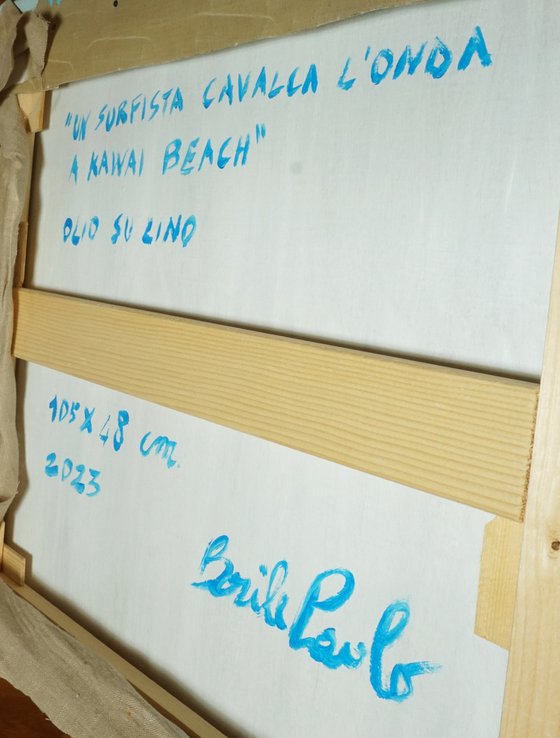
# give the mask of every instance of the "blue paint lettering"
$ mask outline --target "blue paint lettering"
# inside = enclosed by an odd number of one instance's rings
[[[237,571],[231,559],[226,556],[230,540],[226,534],[209,541],[200,563],[200,573],[204,576],[203,580],[192,582],[192,586],[218,598],[231,597],[234,605],[240,608],[248,607],[258,616],[263,615],[266,625],[281,631],[288,630],[288,643],[293,650],[305,650],[311,658],[329,669],[347,668],[354,669],[362,664],[367,653],[366,645],[361,640],[354,645],[345,640],[339,648],[336,629],[330,625],[316,635],[307,635],[314,613],[318,611],[332,613],[338,611],[352,596],[355,586],[354,576],[349,570],[340,568],[326,570],[317,575],[311,584],[289,629],[287,625],[286,610],[289,600],[288,594],[283,591],[288,576],[288,563],[284,560],[278,561],[269,574],[267,565],[259,564],[259,576],[269,579],[266,588],[260,583],[256,585]],[[408,603],[398,599],[385,609],[375,629],[370,652],[369,682],[376,695],[382,699],[402,702],[413,694],[413,678],[436,672],[441,666],[423,661],[395,664],[388,675],[383,672],[383,661],[385,653],[401,636],[409,620],[410,610]],[[338,582],[333,594],[325,595],[324,590],[331,591]],[[209,576],[209,568],[215,576]]]
[[[151,245],[153,241],[153,237],[151,231],[153,224],[153,218],[149,218],[148,220],[141,239],[143,243],[147,245]]]
[[[473,34],[469,40],[463,53],[458,63],[458,71],[464,71],[470,64],[474,55],[477,54],[481,64],[484,68],[492,64],[492,57],[488,51],[484,37],[480,26],[476,26]]]
[[[59,412],[59,421],[63,421],[66,418],[70,411],[70,407],[68,401],[64,399],[61,403],[60,405]]]
[[[102,127],[108,134],[114,128],[125,125],[133,125],[138,122],[146,120],[147,122],[151,121],[157,116],[170,115],[177,111],[182,111],[184,107],[184,96],[179,86],[170,88],[162,92],[159,88],[150,96],[140,93],[132,97],[130,101],[126,98],[122,100],[116,105],[103,104],[97,113],[97,121],[94,131]]]
[[[218,169],[223,170],[231,161],[233,167],[246,165],[252,142],[251,134],[247,134],[238,138],[233,154],[229,154],[228,149],[233,141],[231,136],[218,143],[209,138],[205,142],[200,153],[198,149],[200,137],[191,140],[183,156],[183,141],[179,139],[174,139],[167,144],[164,150],[162,160],[162,175],[177,168],[181,175],[190,175],[195,169],[198,174],[205,166],[212,167],[217,164]],[[266,130],[264,124],[257,124],[256,128],[255,137],[257,143],[265,138]],[[198,155],[198,165],[194,164]],[[219,156],[214,156],[217,151]]]
[[[243,80],[241,74],[238,74],[238,96],[239,102],[243,102],[248,90],[251,74],[252,73],[248,73]]]
[[[260,140],[265,138],[266,134],[266,128],[265,124],[257,124],[255,128],[255,135],[256,141],[258,144]]]
[[[169,169],[173,169],[179,162],[179,151],[181,147],[181,139],[175,139],[168,143],[164,151],[162,167],[162,174],[165,174]]]
[[[312,93],[315,94],[318,88],[318,76],[317,69],[315,64],[311,64],[308,71],[305,79],[301,88],[301,92],[302,96],[307,94],[307,92],[311,89]]]
[[[202,95],[203,108],[207,109],[215,103],[219,104],[225,101],[230,106],[237,102],[241,103],[246,99],[253,99],[258,95],[269,100],[273,100],[285,92],[289,98],[299,91],[304,95],[311,90],[314,94],[318,88],[318,74],[316,64],[311,64],[307,71],[303,82],[296,83],[299,67],[295,67],[290,73],[286,82],[278,71],[270,72],[265,65],[261,67],[251,87],[250,83],[252,78],[251,72],[245,74],[237,73],[237,85],[234,84],[234,76],[229,72],[221,83],[220,92],[216,96],[217,77],[210,79],[204,88]]]
[[[231,158],[231,156],[226,156],[225,151],[231,140],[231,137],[227,137],[224,141],[220,147],[218,154],[217,161],[217,165],[219,169],[223,169],[227,165]]]
[[[162,108],[162,112],[165,113],[167,110],[167,104],[169,99],[171,95],[172,89],[165,91],[162,95],[163,104]]]
[[[105,131],[110,132],[113,127],[117,117],[116,112],[115,106],[109,109],[105,119]]]
[[[90,116],[89,111],[86,116],[82,115],[74,115],[72,137],[74,141],[81,141],[85,140],[87,132],[87,126]]]
[[[69,176],[69,179],[73,177],[74,178],[74,182],[77,183],[78,175],[78,159],[76,153],[73,158]]]
[[[144,95],[139,94],[132,98],[130,108],[130,125],[134,124],[135,117],[138,110],[143,110],[140,114],[140,119],[143,120],[145,116],[146,104],[146,99]]]
[[[99,165],[98,171],[96,176],[100,176],[98,175],[104,173],[108,176],[108,159],[107,152],[105,149],[102,153],[101,157],[101,161]]]
[[[373,84],[378,85],[388,74],[393,64],[393,52],[387,48],[379,51],[372,63],[370,73],[370,77]]]
[[[98,118],[97,123],[94,130],[97,131],[97,130],[103,123],[105,119],[105,115],[108,106],[105,103],[101,108],[98,113]]]
[[[251,97],[254,98],[259,91],[263,96],[266,96],[266,68],[263,66],[257,78]]]
[[[296,85],[295,82],[296,77],[300,67],[296,67],[291,73],[288,79],[287,87],[286,88],[288,97],[292,97],[302,87],[301,83]]]
[[[78,402],[72,402],[70,413],[69,425],[70,424],[72,424],[76,419],[76,415],[77,411],[80,407],[80,403]]]
[[[337,82],[337,86],[341,89],[346,91],[352,88],[356,81],[356,78],[354,77],[347,79],[346,76],[348,73],[351,59],[349,56],[346,60],[344,67],[341,73]]]
[[[65,219],[63,226],[63,243],[69,242],[74,246],[78,246],[82,241],[86,240],[93,241],[97,234],[100,222],[98,216],[93,216],[89,219],[80,224],[80,218],[73,219],[69,217]]]
[[[160,93],[160,90],[157,90],[152,97],[150,101],[150,115],[147,121],[152,121],[155,117],[159,111],[160,107],[159,103],[157,102],[157,98]]]
[[[154,434],[147,432],[141,439],[139,449],[142,456],[147,457],[150,455],[158,456],[165,461],[168,469],[173,468],[178,462],[172,457],[177,445],[176,441],[170,439],[166,436],[162,435],[157,436],[148,444],[149,438]]]
[[[87,468],[82,464],[74,464],[71,458],[66,458],[60,467],[55,463],[57,456],[55,452],[52,452],[47,455],[44,470],[47,477],[52,478],[58,477],[60,468],[60,479],[64,482],[71,476],[73,471],[76,472],[76,476],[69,482],[70,486],[79,494],[83,494],[86,489],[88,490],[85,496],[90,497],[96,496],[101,490],[100,484],[96,481],[100,476],[100,471],[89,468],[89,477],[86,488],[86,483],[81,481]]]
[[[197,153],[196,149],[201,138],[197,137],[190,142],[186,152],[185,156],[181,165],[181,175],[187,175],[195,168],[191,165]]]
[[[86,431],[89,435],[93,432],[92,422],[95,411],[95,408],[89,408],[85,406],[83,407],[84,413],[84,419],[80,427],[80,432]]]
[[[124,176],[130,173],[134,176],[135,175],[141,176],[143,171],[144,155],[143,148],[140,152],[140,156],[138,160],[135,149],[131,149],[128,158],[126,167],[124,172]]]
[[[237,168],[239,161],[241,157],[241,165],[245,166],[250,146],[250,136],[251,135],[247,134],[244,141],[240,137],[237,144],[234,156],[233,166]]]
[[[423,43],[418,51],[413,56],[410,45],[407,45],[398,60],[393,73],[393,79],[396,79],[401,76],[407,66],[408,66],[407,73],[411,76],[413,75],[420,64],[422,60],[424,51],[427,43]]]
[[[223,597],[235,594],[233,602],[237,607],[243,607],[250,606],[253,612],[258,615],[262,614],[267,625],[285,631],[287,627],[284,616],[284,611],[288,602],[288,596],[281,591],[288,575],[288,565],[286,561],[278,561],[271,571],[263,602],[259,602],[259,590],[257,586],[250,595],[252,584],[250,579],[242,577],[235,571],[232,561],[224,555],[229,543],[229,536],[223,535],[209,542],[200,564],[200,571],[202,575],[208,566],[215,563],[221,563],[223,567],[220,573],[214,578],[192,583],[194,587],[207,590],[213,597]],[[259,569],[262,576],[267,576],[269,570],[262,564]]]
[[[148,218],[141,240],[143,244],[150,245],[155,242],[158,242],[163,233],[162,241],[165,243],[169,241],[172,243],[180,242],[183,248],[187,246],[194,235],[197,223],[195,215],[191,215],[187,217],[183,215],[178,215],[175,219],[171,216],[165,225],[160,220],[154,228],[154,218]]]
[[[280,92],[284,89],[285,85],[284,84],[278,85],[278,72],[275,72],[271,87],[268,94],[268,99],[272,99],[280,94]]]
[[[92,151],[86,180],[89,181],[103,175],[112,177],[131,176],[142,176],[144,165],[144,149],[137,150],[132,148],[124,151],[111,151],[104,149],[101,153]]]
[[[111,175],[120,177],[121,176],[128,151],[123,152],[125,153],[116,152],[112,152],[111,171]]]
[[[182,93],[179,87],[176,87],[173,93],[172,101],[170,107],[170,114],[176,110],[178,111],[182,111],[184,107],[184,101]]]
[[[124,213],[120,213],[114,220],[113,225],[113,232],[110,239],[112,244],[115,245],[120,240],[121,236],[124,238],[125,242],[129,242],[133,232],[133,220],[127,216],[125,217],[123,222]]]
[[[233,102],[233,85],[231,77],[228,72],[226,82],[223,87],[219,95],[218,102],[221,102],[224,97],[227,97],[230,107]]]
[[[296,649],[306,648],[313,659],[334,670],[342,666],[353,669],[360,665],[366,653],[365,643],[359,642],[354,649],[349,642],[345,642],[336,654],[336,632],[334,628],[328,628],[315,637],[303,636],[305,630],[315,610],[332,612],[340,608],[351,596],[355,587],[354,577],[351,572],[345,569],[333,569],[322,572],[314,579],[306,595],[299,612],[293,622],[289,632],[289,644],[291,648]],[[323,582],[333,577],[340,577],[344,580],[341,588],[334,595],[321,599],[321,586]]]
[[[119,105],[117,111],[117,125],[122,124],[127,122],[127,116],[126,112],[127,100],[123,100]]]
[[[436,43],[431,51],[426,63],[425,69],[425,73],[429,74],[435,79],[439,79],[446,73],[450,66],[452,61],[452,53],[445,43],[438,38],[436,38]]]
[[[206,143],[198,165],[198,171],[200,172],[206,159],[211,164],[213,164],[214,159],[214,155],[212,146],[210,138]]]
[[[204,90],[203,95],[203,105],[205,109],[208,109],[213,102],[214,98],[209,96],[210,90],[213,85],[216,81],[215,77],[209,81]]]
[[[98,154],[92,151],[91,155],[89,168],[87,176],[87,181],[89,181],[92,176],[97,178],[98,172]]]
[[[439,665],[426,662],[413,662],[405,664],[396,664],[391,671],[389,681],[384,677],[382,663],[385,650],[395,643],[402,634],[410,618],[410,609],[408,603],[404,601],[396,601],[386,608],[381,618],[374,634],[370,655],[370,683],[375,692],[380,698],[401,702],[409,697],[413,692],[412,679],[417,676],[433,673],[439,669]]]

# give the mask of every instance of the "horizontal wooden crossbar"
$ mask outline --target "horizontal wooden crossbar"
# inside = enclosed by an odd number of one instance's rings
[[[207,0],[160,0],[156,3],[140,0],[131,3],[90,0],[86,3],[54,3],[41,0],[39,7],[46,17],[52,17],[49,51],[41,81],[32,80],[20,88],[27,91],[55,88],[63,84],[124,69],[159,64],[212,52],[241,44],[303,31],[372,11],[396,6],[409,5],[420,0],[345,0],[333,4],[320,1],[284,0],[263,5],[262,0],[215,0],[209,5]]]
[[[538,392],[537,384],[433,365],[135,309],[26,289],[17,290],[14,356],[333,461],[516,520],[523,518],[523,513]]]

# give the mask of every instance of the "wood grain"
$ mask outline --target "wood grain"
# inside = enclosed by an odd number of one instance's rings
[[[169,717],[188,732],[194,738],[227,738],[224,734],[209,723],[196,712],[182,703],[111,649],[29,586],[22,584],[18,584],[1,573],[0,578],[17,594],[32,605],[49,619],[85,646],[109,663],[139,692],[164,715]]]
[[[25,273],[27,261],[31,194],[33,183],[33,165],[35,146],[35,133],[29,131],[27,138],[29,149],[28,148],[27,160],[29,167],[29,171],[25,196],[21,212],[18,235],[18,241],[16,259],[14,267],[14,287],[18,287],[22,286],[25,280]],[[28,96],[36,100],[40,98],[44,106],[44,93],[34,93]]]
[[[506,649],[510,649],[513,622],[523,527],[521,523],[496,517],[485,526],[478,592],[475,628],[476,634]]]
[[[550,304],[541,387],[528,496],[514,622],[500,738],[555,738],[560,735],[560,437],[560,234],[559,230]]]
[[[1,572],[16,584],[21,585],[25,584],[26,562],[25,557],[6,544],[4,544],[2,551],[2,565]]]
[[[534,384],[261,333],[21,288],[16,294],[15,356],[327,459],[519,521],[523,513],[538,386]]]
[[[42,79],[29,82],[19,88],[23,91],[55,88],[63,84],[124,69],[159,64],[200,55],[254,41],[303,31],[375,10],[414,3],[422,0],[339,0],[335,3],[327,3],[322,0],[272,0],[264,4],[259,0],[142,0],[114,2],[110,0],[67,0],[55,8],[46,0],[41,0],[38,11],[51,21],[51,42]]]
[[[26,120],[28,132],[33,133],[40,132],[43,128],[45,100],[45,92],[20,93],[18,96],[18,102],[21,110]]]

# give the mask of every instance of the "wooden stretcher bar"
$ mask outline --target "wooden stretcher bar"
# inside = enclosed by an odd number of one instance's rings
[[[518,521],[523,515],[538,390],[536,384],[327,345],[34,290],[17,289],[14,357],[29,361],[342,464]]]
[[[120,70],[159,64],[192,57],[263,39],[272,38],[307,30],[376,10],[415,3],[423,0],[339,0],[335,3],[314,2],[295,0],[274,0],[265,4],[260,0],[179,0],[133,0],[90,0],[86,3],[75,0],[64,0],[63,4],[41,0],[38,8],[51,22],[51,45],[42,79],[30,81],[20,88],[24,92],[53,89],[67,83]]]

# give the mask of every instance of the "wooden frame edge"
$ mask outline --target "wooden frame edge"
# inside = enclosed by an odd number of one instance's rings
[[[204,0],[161,0],[157,3],[140,0],[134,3],[89,0],[85,3],[65,3],[54,8],[44,0],[39,7],[39,12],[51,22],[51,41],[42,78],[31,80],[15,89],[19,92],[31,92],[41,89],[53,89],[63,84],[127,69],[150,66],[193,57],[245,44],[313,29],[379,10],[419,3],[426,0],[345,0],[337,5],[316,0],[285,0],[268,4],[265,11],[260,0],[214,0],[210,12]],[[85,54],[83,49],[92,49],[96,52]]]
[[[26,566],[26,560],[24,556],[5,543],[3,543],[3,533],[0,537],[1,550],[0,563],[0,573],[11,580],[16,585],[23,585],[25,582]]]
[[[500,738],[543,738],[560,735],[560,701],[557,696],[560,679],[560,397],[560,228],[559,224],[549,309],[540,397],[537,417],[518,580],[516,603],[501,728]]]

